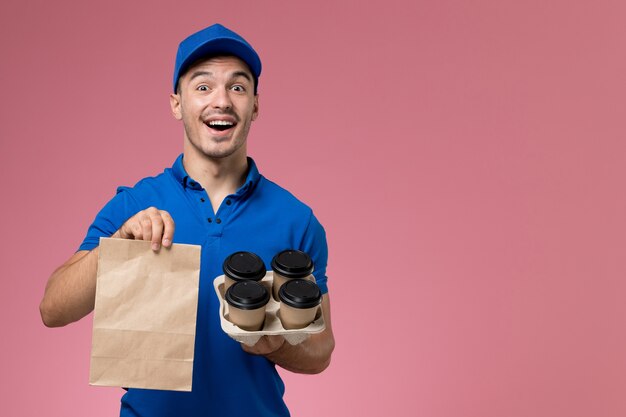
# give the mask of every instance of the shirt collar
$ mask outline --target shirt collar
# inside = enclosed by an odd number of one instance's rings
[[[172,167],[172,173],[176,180],[185,188],[190,187],[188,188],[201,190],[202,186],[196,181],[191,178],[186,171],[183,164],[183,154],[180,154],[176,159]],[[259,181],[261,177],[255,162],[252,158],[247,157],[248,167],[248,171],[246,179],[243,185],[236,191],[235,195],[243,196],[253,189]]]
[[[257,166],[255,162],[251,157],[247,157],[248,167],[248,171],[246,179],[243,185],[236,191],[235,195],[242,196],[246,195],[253,190],[258,183],[261,178],[261,175],[258,170]]]

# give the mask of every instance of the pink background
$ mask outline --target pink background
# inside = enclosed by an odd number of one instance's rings
[[[179,40],[216,20],[234,28],[256,46],[265,64],[260,84],[261,113],[249,136],[250,152],[264,173],[311,205],[328,231],[331,256],[328,268],[337,346],[331,367],[319,377],[285,374],[287,402],[295,416],[572,417],[626,416],[626,144],[626,4],[623,0],[529,1],[253,1],[101,2],[43,1],[3,2],[0,6],[2,97],[0,117],[1,261],[1,303],[0,416],[116,416],[122,390],[88,386],[92,316],[60,330],[43,327],[37,310],[48,275],[75,251],[95,214],[121,184],[129,185],[170,165],[182,148],[182,126],[169,115],[168,100],[174,56]]]

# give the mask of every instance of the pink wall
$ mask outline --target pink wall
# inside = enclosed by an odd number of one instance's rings
[[[112,196],[117,184],[130,184],[169,165],[181,149],[182,127],[168,115],[168,97],[176,44],[186,35],[217,20],[236,29],[257,46],[265,66],[260,85],[261,113],[250,134],[250,150],[264,173],[312,205],[328,231],[331,254],[329,272],[337,346],[331,369],[316,377],[285,374],[288,402],[295,416],[574,417],[626,416],[626,196],[624,184],[626,176],[626,3],[620,0],[439,1],[256,1],[98,2],[41,0],[0,4],[0,41],[3,101],[0,116],[1,258],[0,305],[2,321],[0,416],[116,416],[121,390],[87,386],[92,317],[62,329],[45,329],[37,309],[48,275],[75,250],[97,209]],[[281,160],[287,154],[299,156],[295,162]]]

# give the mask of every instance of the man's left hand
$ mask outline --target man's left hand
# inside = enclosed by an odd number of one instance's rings
[[[275,352],[282,347],[285,342],[285,337],[278,335],[266,335],[262,336],[256,344],[252,346],[241,344],[243,350],[251,354],[260,355],[267,355]]]

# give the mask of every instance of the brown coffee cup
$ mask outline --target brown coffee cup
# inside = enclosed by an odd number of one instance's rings
[[[228,320],[243,330],[252,331],[257,331],[262,329],[265,317],[265,309],[270,297],[268,290],[260,283],[253,281],[243,281],[235,283],[229,287],[225,294],[225,299],[229,307]]]
[[[230,286],[236,282],[247,281],[259,281],[263,279],[266,274],[266,269],[263,260],[257,255],[251,252],[240,251],[230,255],[225,259],[223,264],[224,280],[224,292],[226,292]]]
[[[313,263],[309,255],[302,251],[292,249],[288,249],[281,252],[274,256],[272,260],[271,265],[273,272],[273,281],[272,292],[275,300],[279,301],[279,291],[282,285],[291,280],[305,278],[312,274],[314,267]]]
[[[322,299],[322,294],[317,284],[312,281],[305,279],[291,279],[281,286],[279,291],[280,309],[280,319],[282,324],[285,329],[299,329],[307,326],[314,321],[318,307]]]

